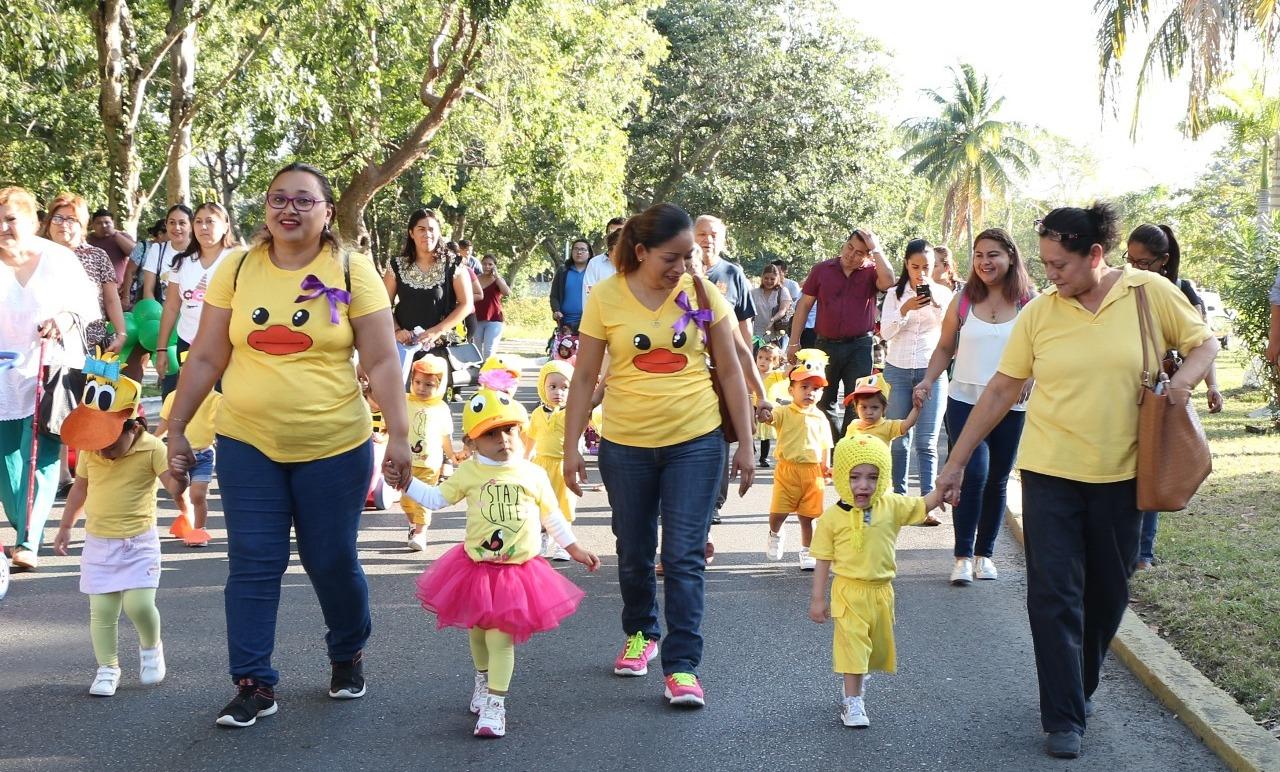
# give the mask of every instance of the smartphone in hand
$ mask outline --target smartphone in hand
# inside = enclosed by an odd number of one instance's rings
[[[932,294],[930,285],[927,282],[916,287],[916,292],[917,296],[928,301],[932,301]]]

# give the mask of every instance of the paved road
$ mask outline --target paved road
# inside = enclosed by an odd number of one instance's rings
[[[609,667],[621,643],[619,596],[605,494],[592,493],[583,501],[576,528],[585,543],[604,557],[604,569],[590,576],[577,564],[561,569],[588,592],[579,613],[557,631],[519,648],[506,740],[485,742],[470,737],[471,663],[463,631],[437,631],[412,596],[413,577],[462,535],[462,516],[457,510],[438,515],[426,557],[403,549],[404,517],[397,513],[367,513],[360,539],[374,606],[375,633],[365,656],[371,692],[365,699],[340,703],[328,699],[322,621],[310,587],[295,558],[286,579],[275,661],[282,671],[279,714],[246,731],[217,729],[212,718],[233,693],[226,673],[221,589],[226,571],[221,516],[213,513],[213,547],[193,552],[167,539],[160,596],[169,674],[162,686],[138,686],[136,639],[127,621],[121,621],[122,687],[112,699],[87,696],[94,665],[87,629],[87,602],[77,591],[77,556],[46,559],[38,573],[18,576],[0,611],[0,770],[163,769],[632,769],[695,768],[710,770],[821,768],[1036,770],[1206,770],[1223,768],[1215,757],[1117,662],[1109,665],[1080,761],[1058,762],[1043,756],[1031,646],[1024,608],[1024,568],[1016,543],[1002,536],[998,558],[1002,579],[962,589],[948,587],[950,527],[904,530],[899,550],[898,609],[899,674],[874,677],[868,690],[871,729],[848,730],[837,722],[839,680],[830,672],[830,629],[806,620],[808,577],[793,564],[798,532],[792,523],[787,563],[768,563],[762,557],[769,489],[764,484],[731,504],[725,524],[714,529],[719,555],[708,575],[707,647],[702,672],[710,706],[699,712],[675,712],[664,704],[658,672],[637,680],[614,677]]]

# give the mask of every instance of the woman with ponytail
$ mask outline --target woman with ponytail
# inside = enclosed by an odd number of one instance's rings
[[[1131,267],[1160,274],[1175,285],[1203,319],[1205,315],[1204,305],[1191,282],[1179,277],[1180,261],[1180,247],[1171,228],[1167,225],[1141,224],[1129,235],[1125,257]],[[1142,569],[1152,568],[1154,562],[1154,543],[1158,526],[1159,512],[1144,511],[1137,568]],[[1206,382],[1209,413],[1219,413],[1223,407],[1223,397],[1219,389],[1215,368],[1211,366]]]

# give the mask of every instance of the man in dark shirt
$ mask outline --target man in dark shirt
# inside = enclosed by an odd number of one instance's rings
[[[827,385],[818,406],[827,414],[835,437],[841,437],[854,411],[846,410],[843,423],[837,424],[835,408],[842,384],[846,394],[851,393],[857,379],[872,372],[872,334],[875,326],[877,297],[896,283],[893,271],[880,249],[875,235],[867,230],[855,229],[842,247],[838,257],[815,265],[804,282],[793,318],[791,340],[787,353],[790,358],[799,348],[805,319],[814,303],[819,303],[815,327],[817,335],[816,347],[828,354],[829,360],[826,371]]]
[[[135,240],[129,234],[115,229],[113,218],[110,212],[104,209],[99,209],[93,213],[91,220],[91,232],[85,240],[91,245],[100,248],[106,252],[115,271],[117,283],[123,292],[125,288],[123,281],[128,258],[135,246]]]

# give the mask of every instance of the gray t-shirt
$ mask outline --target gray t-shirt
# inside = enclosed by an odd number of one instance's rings
[[[751,295],[751,287],[742,268],[726,259],[722,258],[706,272],[706,278],[719,289],[734,310],[736,319],[740,321],[753,318],[757,313]]]

